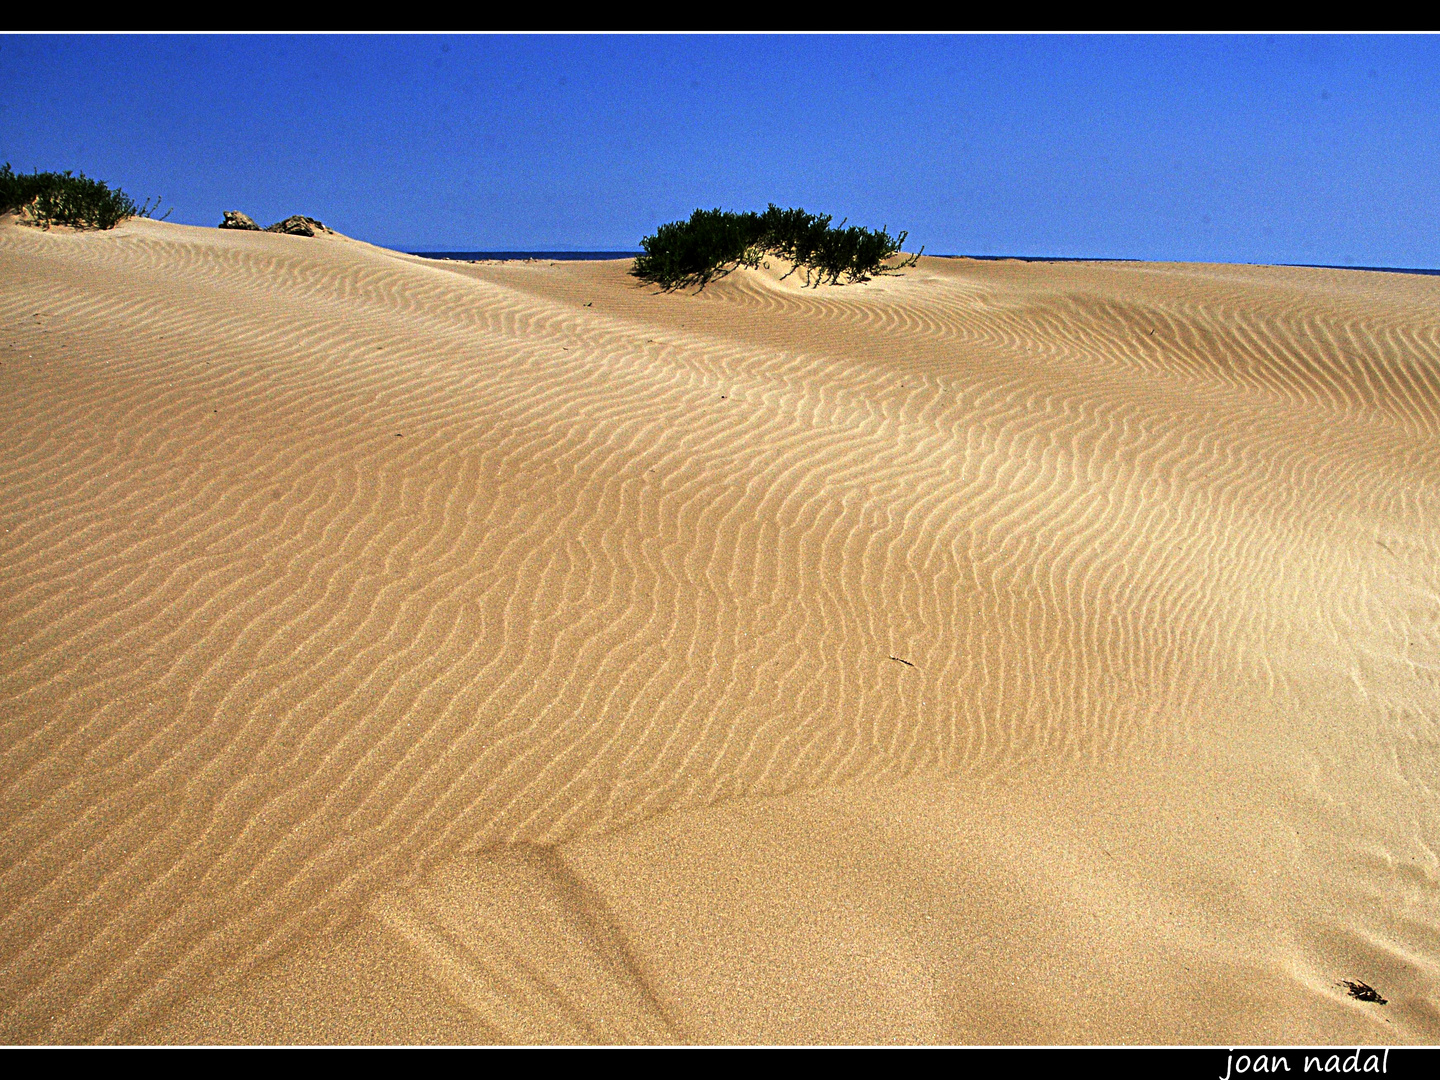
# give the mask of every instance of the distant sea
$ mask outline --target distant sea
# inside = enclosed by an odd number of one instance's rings
[[[996,255],[940,255],[944,258],[965,258],[990,261],[1054,262],[1058,263],[1073,262],[1138,262],[1142,260],[1108,257],[1063,257]],[[1363,271],[1440,276],[1440,269],[1349,265],[1333,264],[1237,264],[1241,265],[1275,265],[1288,267],[1341,269]]]
[[[638,251],[415,251],[408,254],[426,258],[465,261],[496,260],[500,261],[541,260],[597,261],[633,258],[642,253]],[[943,255],[944,258],[966,258],[993,261],[1012,260],[1028,262],[1135,262],[1140,260],[1117,258],[1056,257],[1001,255]],[[1440,276],[1440,269],[1372,266],[1351,266],[1335,264],[1274,264],[1276,265],[1309,268],[1322,268]]]
[[[632,258],[640,255],[641,251],[417,251],[408,253],[424,258],[466,261],[498,260],[503,261],[517,261],[531,259],[549,260],[594,261]]]
[[[1325,268],[1407,274],[1429,275],[1440,276],[1440,269],[1342,265],[1328,264],[1282,264],[1282,265],[1312,268]]]

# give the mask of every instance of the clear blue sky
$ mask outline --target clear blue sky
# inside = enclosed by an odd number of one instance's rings
[[[163,195],[175,221],[213,226],[225,209],[242,209],[264,223],[302,212],[357,237],[400,249],[633,249],[642,235],[697,208],[760,209],[772,201],[909,234],[933,253],[1103,256],[1195,261],[1300,262],[1440,267],[1440,37],[834,36],[44,36],[0,35],[0,157],[21,171],[77,168],[140,197]]]

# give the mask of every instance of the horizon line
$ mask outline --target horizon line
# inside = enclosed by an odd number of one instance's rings
[[[522,261],[528,259],[548,259],[568,261],[604,261],[608,259],[633,258],[641,255],[642,251],[597,249],[569,250],[535,249],[498,249],[494,250],[437,250],[404,252],[418,257],[462,261]],[[986,261],[1062,262],[1145,262],[1168,263],[1188,261],[1183,260],[1106,256],[1054,256],[967,254],[932,254],[936,258],[959,259],[965,258]],[[1221,265],[1334,269],[1433,276],[1440,276],[1440,268],[1378,266],[1346,264],[1236,262],[1212,264]]]

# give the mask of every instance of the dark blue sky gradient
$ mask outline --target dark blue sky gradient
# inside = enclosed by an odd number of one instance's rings
[[[1440,266],[1440,37],[916,37],[912,36],[48,37],[0,35],[0,157],[20,170],[77,168],[141,197],[163,195],[175,221],[213,226],[225,209],[243,209],[263,223],[303,212],[358,238],[401,249],[633,249],[641,236],[697,207],[761,209],[770,201],[909,233],[933,253],[1130,257],[1172,260]]]

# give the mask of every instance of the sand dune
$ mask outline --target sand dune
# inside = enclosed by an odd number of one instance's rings
[[[654,294],[613,263],[436,264],[353,241],[211,230],[134,220],[109,233],[44,232],[0,220],[0,731],[0,1037],[5,1041],[1407,1042],[1440,1036],[1440,279],[1329,270],[1159,264],[1024,264],[932,259],[870,285],[806,290],[779,268],[734,273],[697,295]],[[1343,979],[1373,984],[1388,1004],[1352,1000]]]

